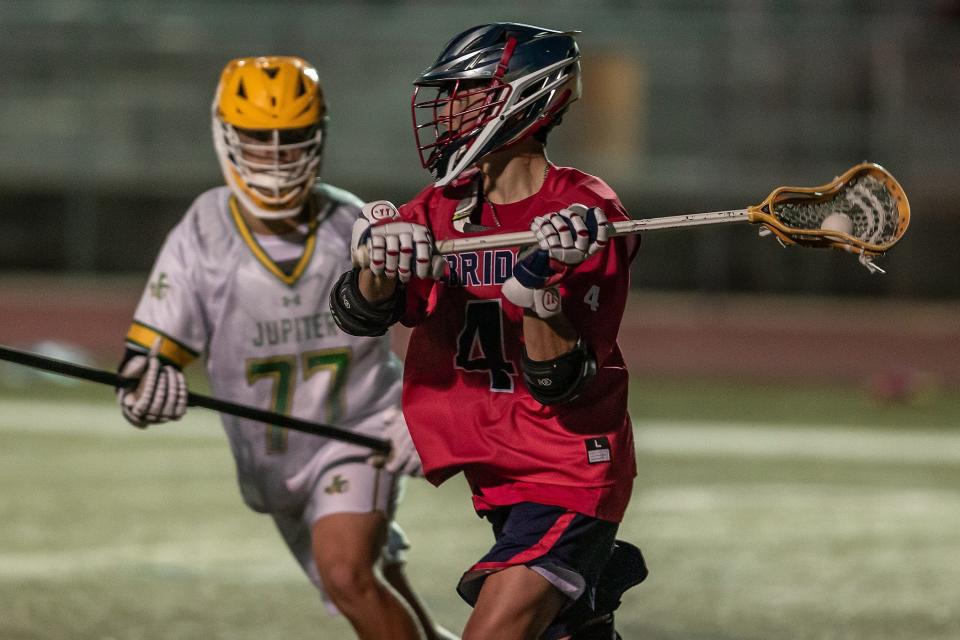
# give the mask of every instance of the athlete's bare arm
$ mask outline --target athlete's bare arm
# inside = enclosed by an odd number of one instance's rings
[[[551,360],[571,351],[574,347],[579,337],[578,332],[562,313],[548,318],[541,318],[532,312],[526,312],[523,319],[523,334],[527,354],[531,359],[540,361]]]

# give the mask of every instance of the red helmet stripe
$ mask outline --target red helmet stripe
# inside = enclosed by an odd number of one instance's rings
[[[499,79],[504,75],[507,69],[509,61],[517,45],[517,39],[513,37],[509,37],[506,44],[497,68],[494,74],[494,78]]]

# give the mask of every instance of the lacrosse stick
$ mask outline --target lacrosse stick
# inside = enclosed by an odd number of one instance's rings
[[[186,406],[198,406],[231,415],[362,446],[384,455],[389,455],[391,448],[391,442],[330,426],[302,420],[288,416],[189,392]],[[0,345],[0,359],[61,375],[77,378],[110,386],[131,388],[136,386],[140,380],[122,377],[118,374],[7,347]]]
[[[773,234],[784,246],[831,247],[857,254],[861,263],[872,272],[884,272],[873,263],[873,258],[883,255],[903,236],[909,223],[910,211],[906,195],[894,177],[878,164],[862,163],[852,167],[829,184],[813,188],[778,187],[760,204],[741,209],[612,222],[609,236],[629,235],[651,230],[739,222],[747,222],[761,225],[760,236]],[[446,254],[535,244],[537,240],[531,231],[444,240],[436,243],[436,252]]]

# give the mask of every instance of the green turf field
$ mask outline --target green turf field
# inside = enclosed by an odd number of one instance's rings
[[[640,477],[621,535],[643,547],[652,571],[650,580],[630,593],[618,617],[625,640],[786,639],[960,639],[960,401],[942,393],[910,405],[880,407],[857,390],[759,389],[701,382],[688,384],[638,383],[631,399],[637,430]],[[352,638],[345,622],[328,617],[268,520],[245,509],[235,486],[228,448],[213,415],[197,409],[182,423],[140,432],[127,426],[109,401],[109,391],[36,386],[0,396],[0,630],[1,639],[192,639]],[[490,533],[471,511],[463,483],[456,479],[439,489],[412,481],[399,518],[414,543],[409,570],[413,581],[443,623],[459,630],[468,612],[452,590],[461,570],[485,549]]]

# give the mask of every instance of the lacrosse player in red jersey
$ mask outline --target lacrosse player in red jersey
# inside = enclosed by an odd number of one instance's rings
[[[475,509],[491,523],[496,540],[491,550],[464,573],[457,592],[475,608],[462,635],[466,639],[615,638],[612,616],[623,592],[647,576],[639,549],[614,539],[631,493],[635,470],[634,447],[627,407],[627,373],[616,339],[629,288],[629,267],[637,249],[637,238],[607,239],[607,222],[629,218],[614,192],[601,180],[577,170],[550,164],[545,154],[546,137],[580,93],[579,51],[572,34],[513,23],[497,23],[472,28],[455,37],[415,83],[413,106],[416,141],[424,164],[436,181],[398,211],[386,200],[366,205],[354,228],[354,269],[343,274],[330,300],[334,316],[344,331],[377,336],[396,320],[413,327],[404,374],[403,408],[427,478],[437,484],[462,471],[472,491]],[[528,249],[479,250],[444,256],[433,254],[433,241],[529,230],[535,232],[539,243]]]
[[[390,439],[395,453],[383,469],[367,463],[368,451],[360,447],[225,415],[221,417],[234,454],[241,492],[248,507],[271,515],[284,540],[331,610],[343,612],[361,638],[389,640],[453,637],[434,626],[409,587],[402,568],[402,553],[408,544],[393,520],[402,475],[419,474],[420,465],[399,409],[401,373],[386,338],[357,338],[338,331],[326,304],[338,274],[350,264],[351,230],[362,204],[353,195],[317,181],[327,121],[326,107],[316,70],[301,58],[276,56],[232,60],[223,71],[213,105],[212,122],[215,146],[227,184],[202,193],[165,241],[129,331],[121,374],[142,380],[136,389],[118,392],[123,415],[137,427],[179,418],[184,414],[187,391],[181,368],[202,353],[214,393],[221,398]]]

